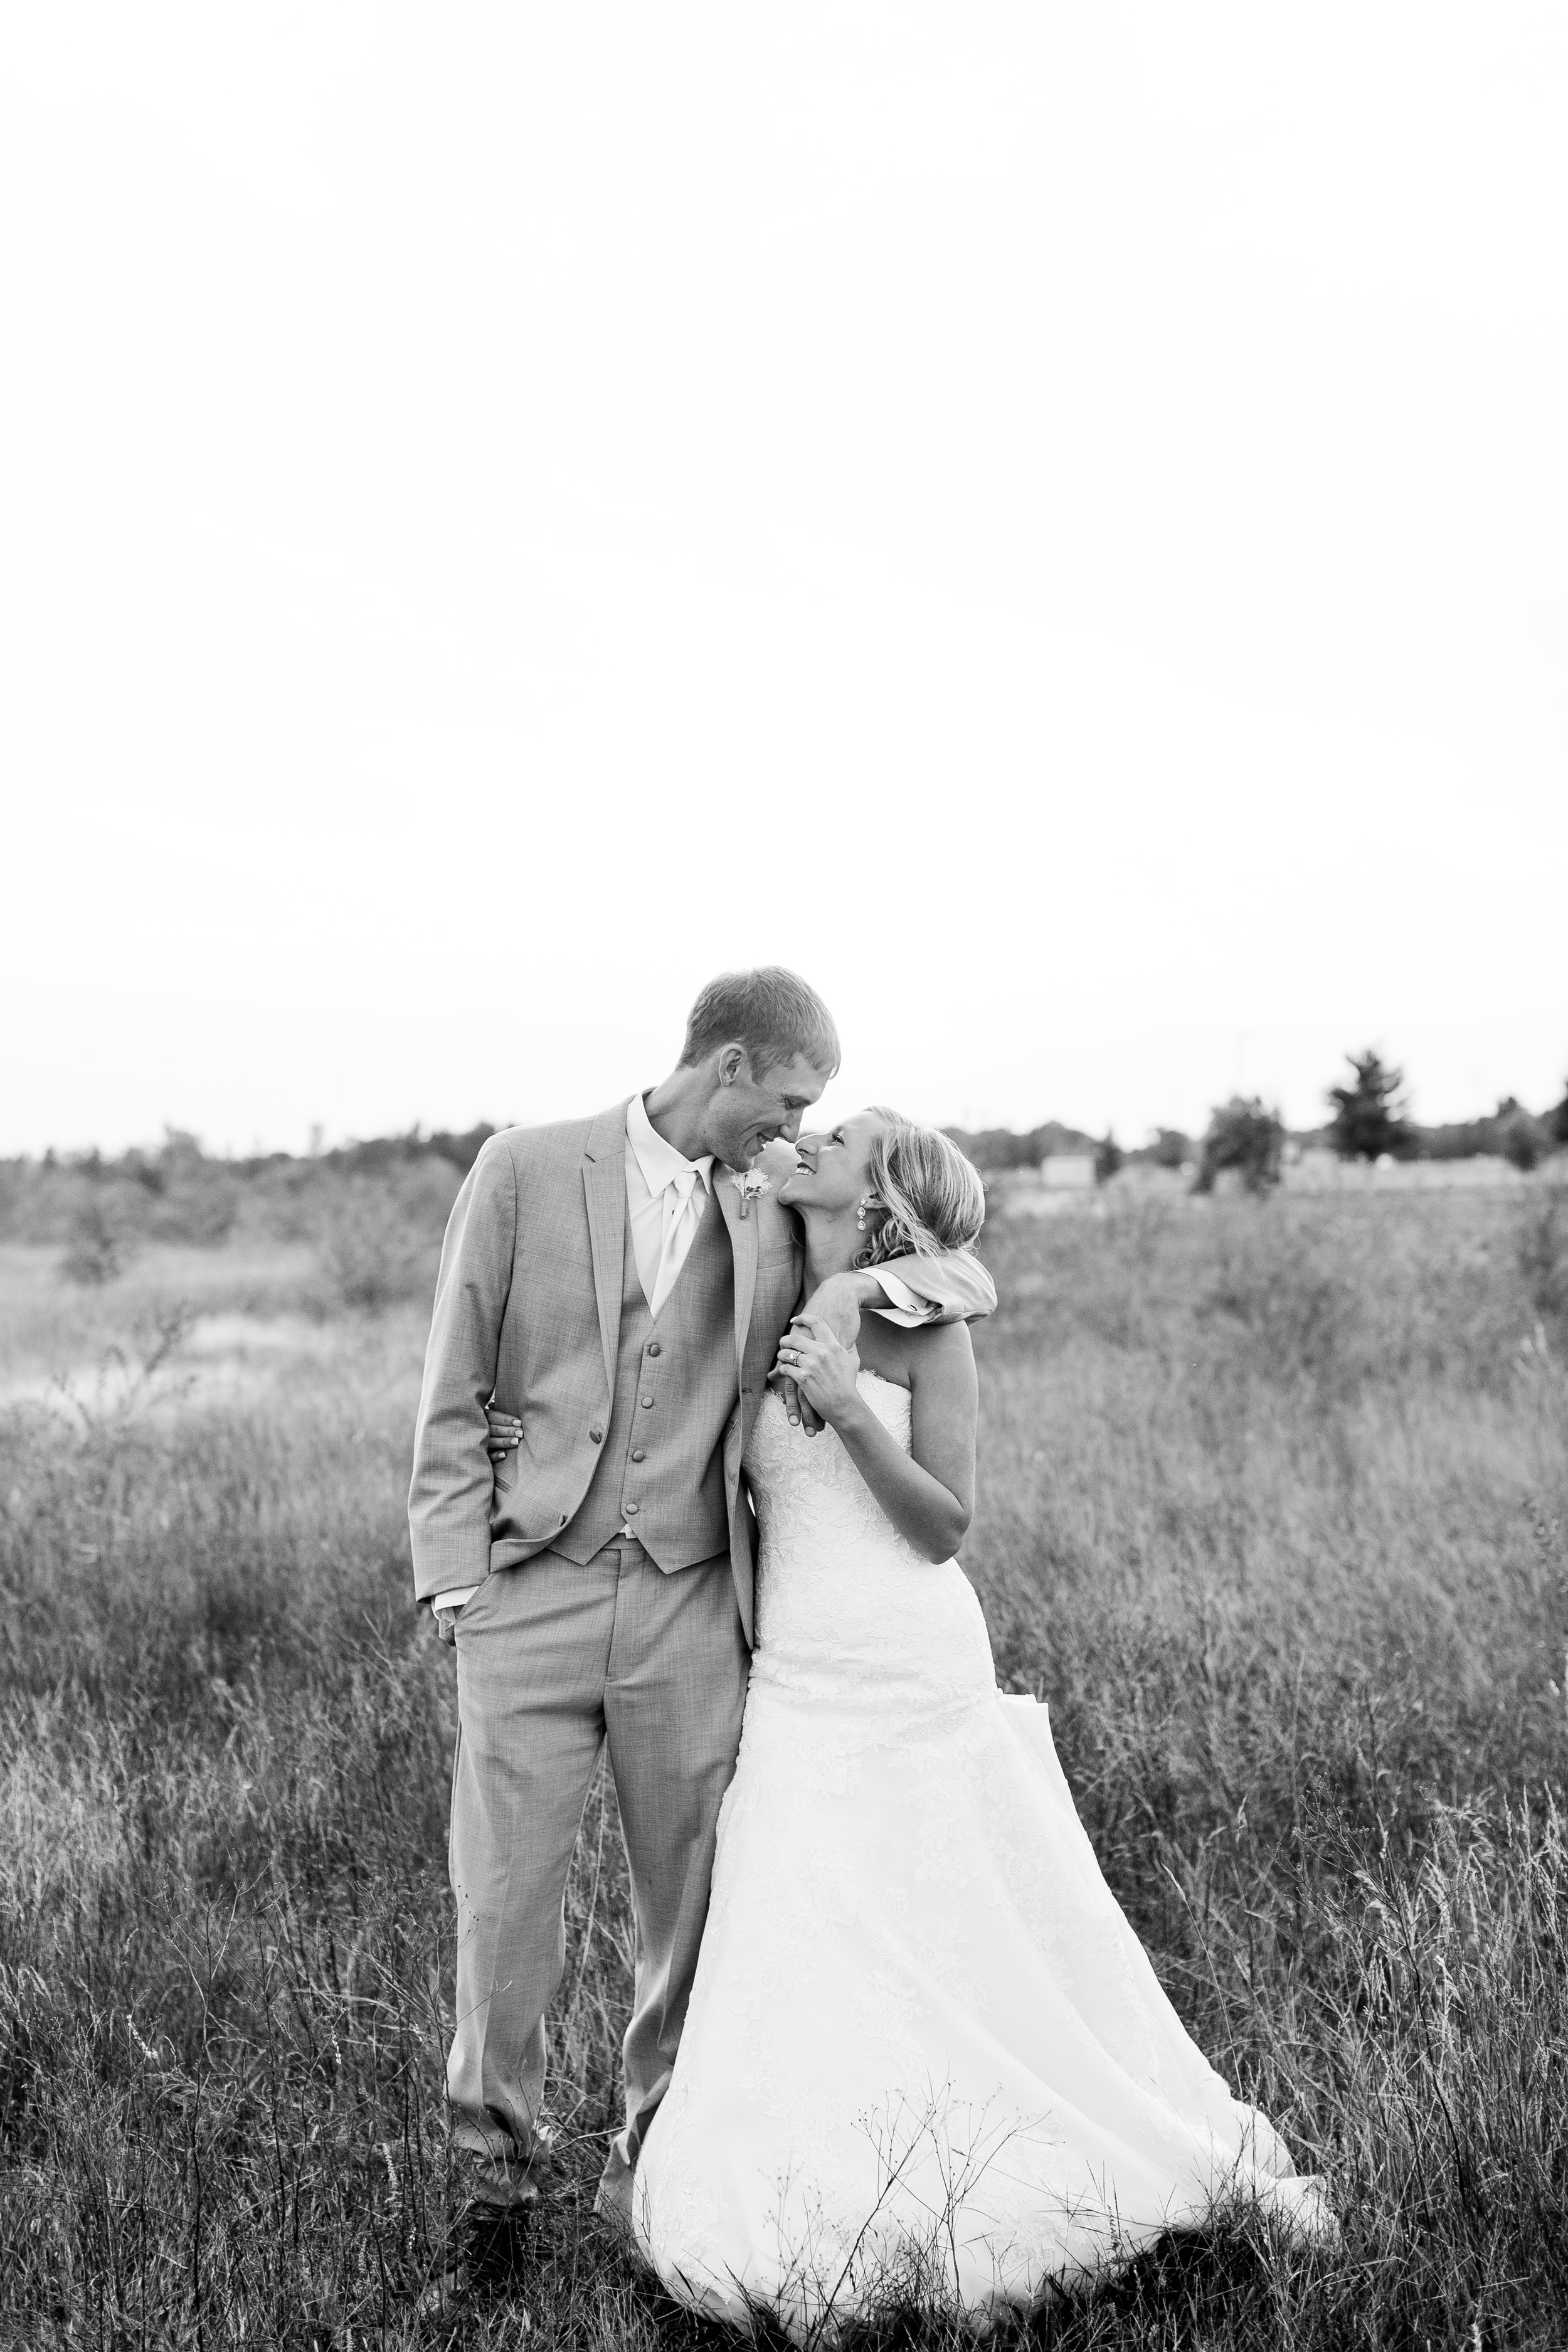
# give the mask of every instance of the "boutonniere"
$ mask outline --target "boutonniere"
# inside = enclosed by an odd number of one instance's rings
[[[740,1196],[739,1216],[742,1221],[746,1219],[750,1202],[772,1191],[771,1180],[758,1169],[733,1172],[731,1179]]]

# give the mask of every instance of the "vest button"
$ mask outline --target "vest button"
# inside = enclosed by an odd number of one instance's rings
[[[627,1515],[635,1515],[639,1509],[640,1506],[636,1502],[628,1502],[625,1507]]]
[[[644,1394],[640,1400],[641,1406],[646,1409],[651,1409],[655,1402],[653,1395]]]
[[[630,1458],[635,1462],[641,1463],[646,1457],[645,1451],[640,1448],[636,1448],[632,1451]]]
[[[589,1433],[591,1442],[595,1444],[599,1444],[603,1440],[604,1433],[601,1427],[596,1426],[590,1429]]]
[[[647,1352],[649,1357],[657,1358],[661,1352],[661,1344],[657,1340],[653,1340],[647,1346]]]

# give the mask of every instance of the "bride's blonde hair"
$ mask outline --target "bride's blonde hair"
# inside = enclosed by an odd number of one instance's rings
[[[880,1219],[855,1260],[856,1266],[871,1266],[907,1254],[931,1255],[970,1245],[980,1234],[985,1213],[984,1186],[977,1171],[945,1134],[916,1124],[883,1106],[871,1106],[882,1124],[869,1152],[869,1171],[876,1204],[868,1213]]]

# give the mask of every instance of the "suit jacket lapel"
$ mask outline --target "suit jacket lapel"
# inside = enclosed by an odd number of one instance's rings
[[[713,1171],[716,1190],[730,1234],[733,1257],[734,1321],[738,1387],[743,1384],[744,1357],[756,1282],[759,1244],[759,1212],[754,1202],[746,1217],[740,1216],[740,1196],[728,1171],[716,1162]]]
[[[624,1281],[626,1206],[625,1160],[626,1140],[626,1105],[600,1116],[589,1134],[584,1180],[598,1316],[608,1391],[614,1395]]]

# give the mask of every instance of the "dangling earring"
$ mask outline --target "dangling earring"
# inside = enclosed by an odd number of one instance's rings
[[[869,1207],[874,1204],[876,1195],[868,1194],[862,1197],[857,1205],[857,1227],[864,1232],[867,1224],[867,1213]]]

